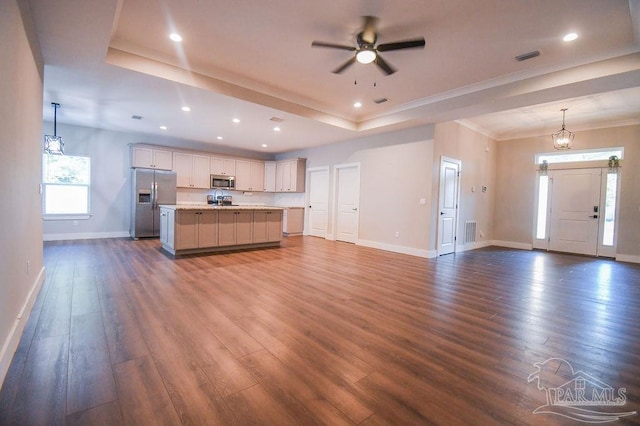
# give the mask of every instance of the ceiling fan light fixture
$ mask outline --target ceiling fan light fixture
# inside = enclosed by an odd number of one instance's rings
[[[556,132],[551,135],[555,150],[561,150],[570,149],[575,136],[573,132],[566,130],[565,125],[565,115],[567,108],[560,109],[563,113],[563,117],[562,128]]]
[[[357,52],[356,57],[358,62],[364,64],[368,64],[372,62],[376,59],[376,53],[373,49],[369,48],[363,48]]]

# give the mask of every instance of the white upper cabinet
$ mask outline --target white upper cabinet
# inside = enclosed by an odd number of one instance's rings
[[[131,168],[150,168],[162,170],[172,170],[172,152],[167,150],[151,148],[152,147],[135,146],[131,146]]]
[[[179,152],[173,152],[173,169],[177,175],[177,187],[206,189],[210,189],[210,160],[209,156],[198,155]]]
[[[230,158],[218,157],[210,156],[210,174],[220,175],[235,176],[237,172],[236,171],[236,160]]]
[[[236,160],[236,190],[247,191],[264,191],[264,169],[265,167],[264,162],[260,161],[242,160]]]
[[[305,192],[306,159],[294,159],[288,160],[278,161],[276,165],[276,192]]]
[[[264,192],[276,192],[276,162],[272,161],[268,161],[264,163]]]

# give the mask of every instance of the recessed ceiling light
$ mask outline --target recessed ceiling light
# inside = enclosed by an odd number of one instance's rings
[[[239,123],[240,121],[240,119],[236,118],[235,117],[232,121],[234,122],[232,123]]]
[[[281,130],[280,127],[275,127],[272,129],[276,132],[279,132]]]
[[[190,112],[191,110],[191,108],[187,106],[184,106],[180,109],[182,109],[182,111],[186,112]]]
[[[265,144],[260,145],[264,148],[265,148],[269,145]]]
[[[215,139],[219,140],[223,140],[223,137],[221,136],[217,136],[217,138]]]
[[[360,108],[362,105],[362,103],[360,102],[356,102],[352,105],[356,108]]]
[[[181,42],[182,40],[182,36],[176,33],[173,33],[169,35],[169,37],[172,41],[177,42]]]
[[[563,41],[567,42],[575,40],[579,37],[578,36],[576,33],[568,33],[563,37]]]
[[[167,126],[163,125],[159,127],[161,128],[159,129],[163,130],[167,130],[168,128]]]

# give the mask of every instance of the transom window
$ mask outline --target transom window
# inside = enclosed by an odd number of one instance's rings
[[[553,152],[536,154],[535,159],[535,164],[540,164],[545,160],[548,164],[578,162],[590,161],[609,160],[610,156],[615,156],[619,159],[622,159],[624,154],[624,149],[620,147],[608,149],[580,150],[568,152]]]

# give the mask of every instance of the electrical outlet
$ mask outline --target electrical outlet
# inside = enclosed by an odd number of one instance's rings
[[[73,221],[73,226],[78,226],[78,221],[76,220]]]
[[[395,237],[398,238],[399,238],[400,233],[397,231],[395,233]]]
[[[419,204],[422,205],[426,205],[426,198],[420,198],[419,200]]]

